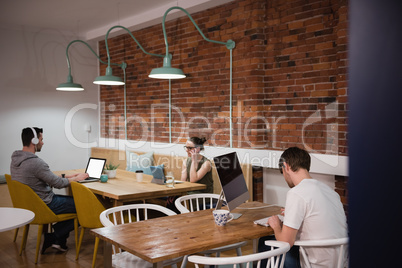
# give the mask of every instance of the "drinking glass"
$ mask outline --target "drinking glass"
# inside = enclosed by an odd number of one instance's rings
[[[174,184],[175,184],[174,180],[175,180],[172,172],[170,170],[168,173],[167,171],[166,180],[166,186],[170,188],[174,188],[175,187]]]

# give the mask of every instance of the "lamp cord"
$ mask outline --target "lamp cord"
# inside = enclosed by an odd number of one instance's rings
[[[233,96],[232,91],[232,49],[230,49],[230,118],[229,122],[230,134],[230,148],[233,148],[233,133],[232,119],[233,121],[232,114],[232,108],[233,110],[232,103],[233,102],[232,100]]]
[[[168,45],[166,29],[165,24],[166,18],[168,13],[173,10],[176,9],[183,11],[185,13],[196,28],[205,41],[214,43],[224,45],[230,50],[230,117],[229,127],[230,135],[230,148],[233,148],[233,144],[232,121],[233,120],[232,115],[232,86],[232,51],[235,46],[235,41],[229,40],[226,42],[212,40],[207,38],[203,33],[197,24],[189,13],[183,8],[178,6],[175,6],[170,8],[165,12],[163,17],[162,26],[164,37],[165,44],[166,48],[166,58],[170,58],[169,55],[169,45]],[[169,79],[169,140],[171,144],[171,110],[170,97],[171,85]]]
[[[125,140],[129,139],[128,138],[127,127],[127,102],[126,85],[126,69],[124,65],[125,63],[123,62],[124,69],[122,66],[123,71],[124,81],[124,117],[125,135]]]

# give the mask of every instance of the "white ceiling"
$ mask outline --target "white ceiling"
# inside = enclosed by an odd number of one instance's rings
[[[133,30],[156,24],[162,22],[163,15],[168,8],[174,6],[180,6],[192,13],[200,11],[232,1],[233,0],[178,0],[174,1],[170,0],[0,0],[0,25],[3,27],[11,27],[20,26],[45,29],[53,29],[65,32],[69,32],[82,38],[89,40],[102,38],[110,27],[116,25],[121,25]],[[185,15],[184,13],[176,11],[171,11],[169,15],[168,19]]]

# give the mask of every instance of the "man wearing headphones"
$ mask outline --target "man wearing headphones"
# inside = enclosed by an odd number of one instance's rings
[[[52,187],[60,189],[68,186],[71,181],[81,181],[88,177],[88,174],[82,173],[71,175],[64,178],[56,176],[45,162],[34,153],[40,152],[44,144],[43,139],[43,129],[29,127],[22,130],[21,137],[24,149],[15,151],[12,155],[10,169],[12,179],[18,181],[31,187],[34,191],[48,206],[55,214],[72,213],[76,213],[74,201],[72,196],[67,196],[57,195],[52,191]],[[74,220],[69,220],[53,224],[54,233],[46,233],[41,253],[43,254],[47,248],[51,246],[61,251],[67,251],[66,241],[70,233],[74,228]]]

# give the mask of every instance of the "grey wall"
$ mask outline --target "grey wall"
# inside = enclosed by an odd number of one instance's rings
[[[66,122],[67,115],[78,105],[86,108],[89,104],[98,105],[98,87],[91,83],[97,74],[97,59],[85,45],[76,43],[71,46],[69,53],[71,58],[74,80],[83,85],[86,90],[82,92],[60,92],[55,89],[58,84],[66,81],[68,72],[65,53],[66,48],[69,42],[75,39],[73,36],[53,30],[41,29],[13,28],[0,28],[0,118],[1,128],[0,135],[2,147],[0,158],[0,174],[9,173],[10,157],[13,151],[22,148],[20,136],[22,128],[29,126],[36,126],[44,128],[44,146],[42,152],[38,153],[50,166],[54,170],[77,168],[84,168],[87,160],[89,150],[77,142],[97,141],[98,137],[99,121],[98,111],[92,108],[80,109],[72,116],[70,121]],[[85,132],[84,124],[91,124],[91,133]],[[96,42],[90,45],[95,49]],[[71,133],[70,139],[66,133]]]

